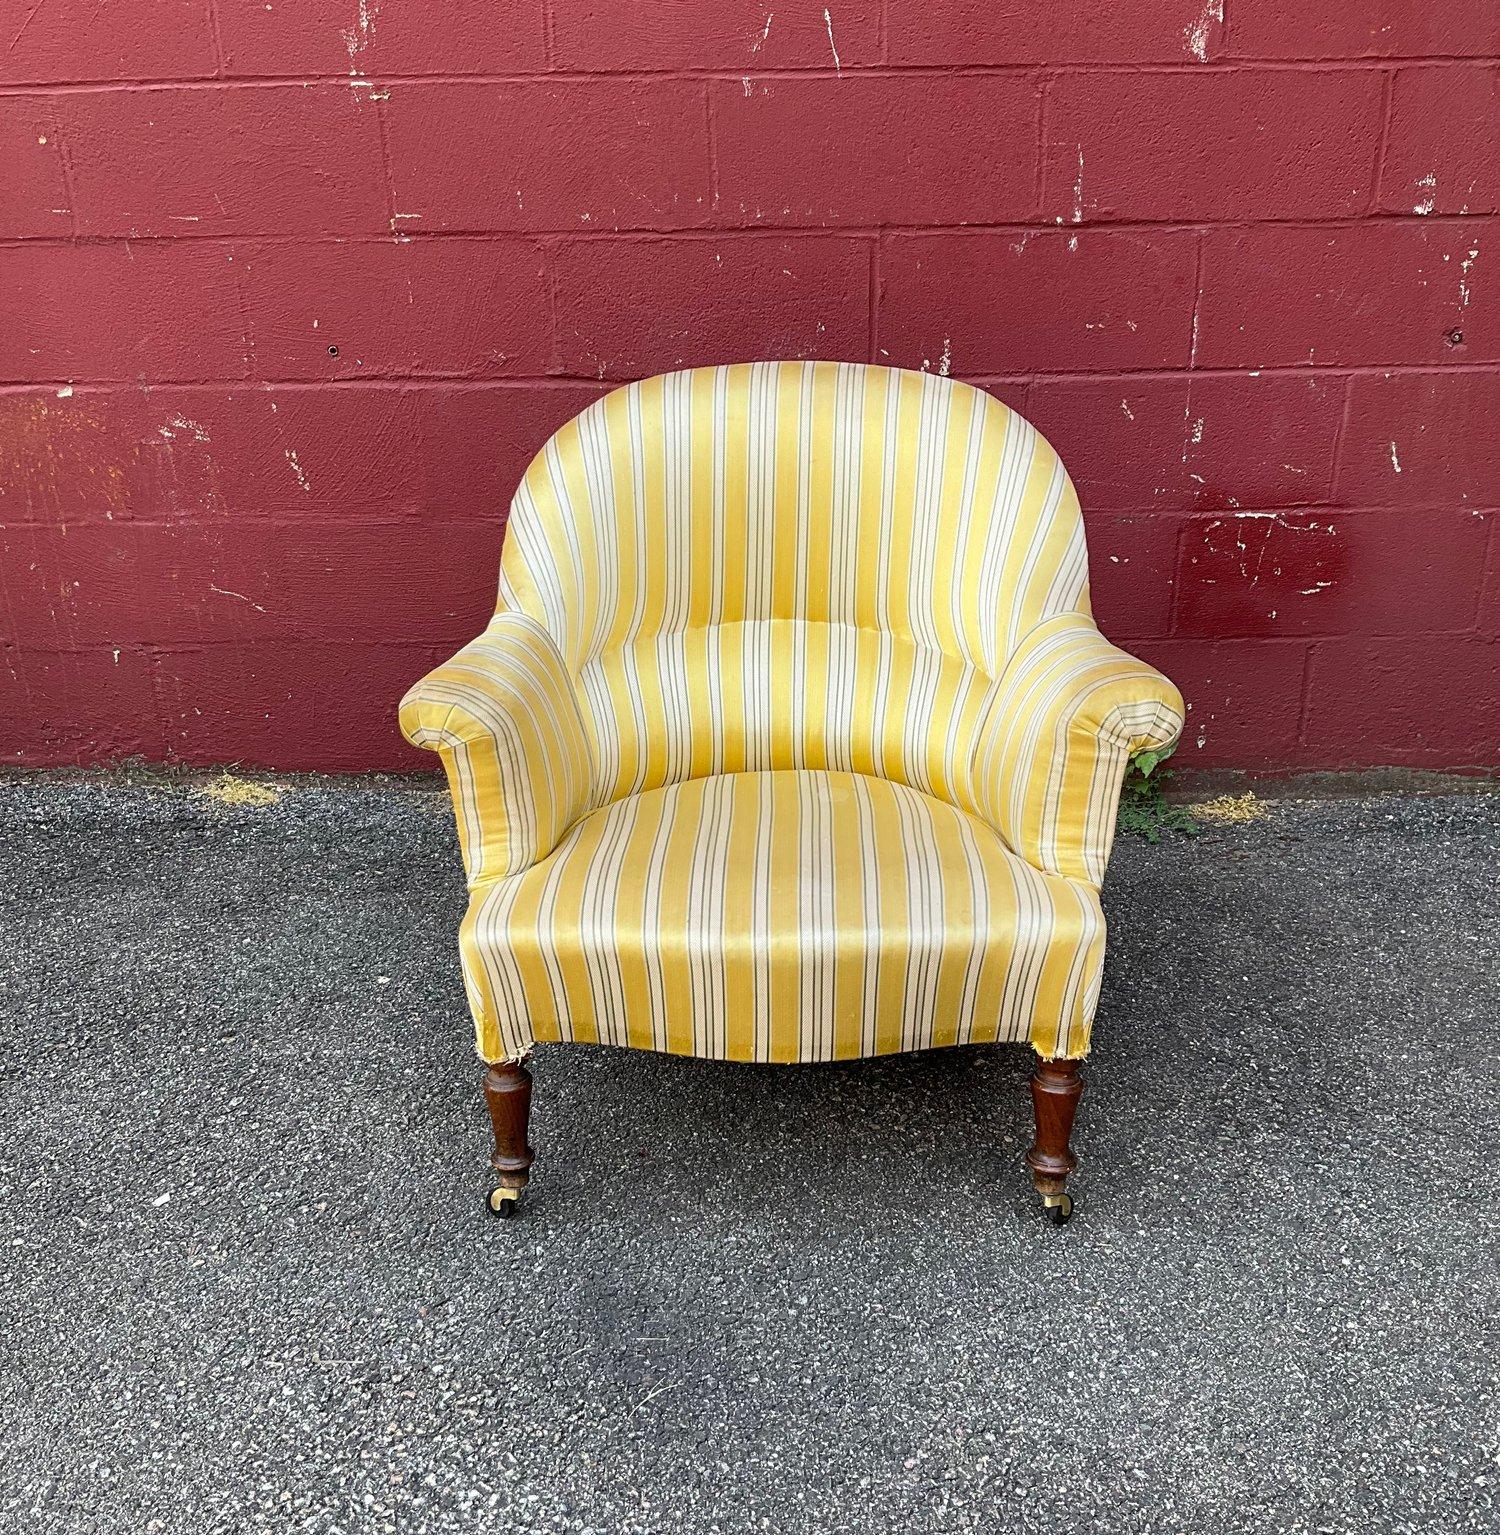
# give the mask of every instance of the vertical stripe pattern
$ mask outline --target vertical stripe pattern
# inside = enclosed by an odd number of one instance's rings
[[[696,778],[621,800],[582,820],[546,859],[522,875],[478,886],[461,945],[470,991],[479,998],[480,1050],[490,1059],[520,1054],[535,1040],[575,1039],[741,1061],[832,1060],[976,1041],[1034,1039],[1039,1022],[1050,1039],[1075,1040],[1086,1028],[1091,986],[1103,957],[1104,922],[1094,890],[1031,868],[969,814],[908,788],[855,774],[781,771]]]
[[[1185,711],[1180,693],[1155,670],[1106,642],[1090,619],[1069,612],[1039,623],[1025,636],[987,700],[976,744],[973,781],[975,806],[1018,854],[1042,870],[1097,887],[1102,882],[1113,838],[1120,787],[1131,755],[1172,743],[1181,731]]]
[[[537,454],[512,502],[496,616],[485,635],[411,691],[401,713],[410,740],[441,752],[453,792],[473,898],[460,942],[484,1055],[518,1055],[533,1038],[580,1038],[736,1060],[831,1059],[975,1039],[1028,1039],[1050,1053],[1083,1053],[1099,983],[1104,931],[1096,897],[1129,753],[1176,736],[1183,706],[1170,682],[1103,642],[1089,616],[1086,553],[1076,495],[1053,449],[1020,417],[983,392],[945,378],[853,364],[760,363],[671,374],[615,390],[562,429]]]
[[[465,866],[471,884],[521,872],[551,851],[565,831],[593,806],[594,764],[576,688],[550,635],[539,623],[521,613],[499,612],[485,633],[416,685],[401,702],[400,724],[411,744],[440,751],[450,784]]]

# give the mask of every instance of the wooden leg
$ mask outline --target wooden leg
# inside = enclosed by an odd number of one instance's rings
[[[497,1186],[488,1196],[488,1207],[494,1215],[505,1217],[515,1214],[535,1156],[527,1140],[532,1083],[530,1073],[522,1062],[501,1062],[488,1066],[482,1083],[494,1132],[494,1149],[490,1163],[499,1176]]]
[[[1065,1190],[1066,1181],[1078,1163],[1068,1144],[1079,1099],[1084,1091],[1077,1060],[1039,1060],[1030,1083],[1037,1138],[1025,1156],[1035,1185],[1055,1224],[1064,1224],[1072,1215],[1072,1200]]]

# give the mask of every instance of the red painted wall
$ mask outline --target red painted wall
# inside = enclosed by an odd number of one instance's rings
[[[480,627],[490,607],[503,507],[525,462],[547,433],[613,382],[689,363],[760,356],[827,356],[952,370],[1024,409],[1064,452],[1089,511],[1097,607],[1106,630],[1168,669],[1192,701],[1186,762],[1251,767],[1495,764],[1500,736],[1500,0],[1226,1],[1158,0],[529,0],[2,0],[0,21],[0,751],[15,763],[80,762],[124,756],[330,769],[426,766],[396,735],[393,704],[404,685]]]

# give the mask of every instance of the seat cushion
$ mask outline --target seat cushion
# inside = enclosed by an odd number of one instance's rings
[[[795,770],[700,777],[619,800],[581,819],[547,858],[523,873],[475,887],[461,937],[465,973],[486,1059],[514,1058],[536,1040],[596,1041],[736,1061],[823,1061],[970,1042],[1029,1039],[1047,1054],[1068,1053],[1069,1040],[1086,1040],[1102,967],[1105,922],[1092,890],[1040,872],[1010,853],[994,830],[973,816],[903,785],[856,774]]]

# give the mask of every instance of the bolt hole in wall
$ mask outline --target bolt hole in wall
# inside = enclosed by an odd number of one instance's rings
[[[1176,678],[1192,706],[1178,768],[1493,767],[1500,737],[1500,431],[1500,109],[1500,14],[1492,0],[1299,8],[1281,0],[1143,0],[1125,9],[1058,0],[815,3],[811,0],[524,0],[500,27],[482,0],[303,0],[283,7],[115,0],[102,27],[89,0],[48,0],[0,49],[0,261],[11,320],[0,329],[0,748],[12,763],[90,762],[125,757],[341,770],[424,768],[396,732],[393,704],[406,685],[479,629],[492,603],[504,508],[526,462],[550,432],[617,382],[678,366],[748,357],[827,356],[962,375],[1027,414],[1063,453],[1088,515],[1095,606],[1105,630]]]

